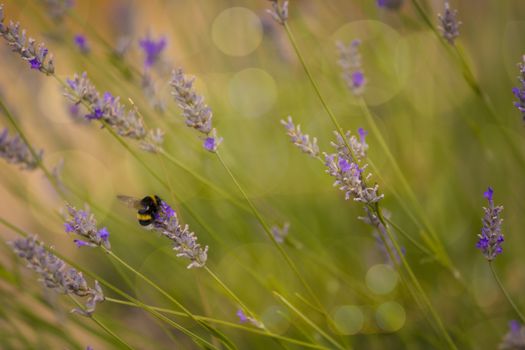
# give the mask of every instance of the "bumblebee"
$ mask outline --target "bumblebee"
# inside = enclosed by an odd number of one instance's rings
[[[117,198],[131,208],[138,209],[137,214],[137,219],[140,225],[145,226],[150,226],[155,220],[156,216],[160,209],[161,199],[157,195],[153,195],[147,196],[141,199],[131,197],[123,195],[118,195]]]

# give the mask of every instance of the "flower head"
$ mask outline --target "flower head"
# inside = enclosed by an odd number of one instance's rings
[[[9,137],[6,127],[0,134],[0,158],[4,158],[8,163],[17,164],[23,169],[32,170],[36,168],[41,161],[43,156],[43,151],[41,150],[38,152],[35,158],[27,145],[16,133],[13,137]]]
[[[79,247],[95,247],[103,245],[105,248],[110,249],[111,247],[109,240],[109,233],[106,227],[99,229],[97,227],[97,222],[93,214],[92,214],[87,206],[85,210],[78,210],[74,207],[68,204],[67,204],[68,221],[67,219],[64,224],[65,232],[75,234],[81,237],[83,239],[75,239],[74,242]]]
[[[159,59],[162,52],[166,48],[167,41],[165,37],[161,37],[156,41],[152,38],[148,32],[147,36],[139,41],[139,45],[143,51],[145,55],[145,59],[144,64],[146,68],[152,67]]]
[[[43,3],[46,5],[48,14],[53,20],[57,21],[61,21],[69,9],[71,9],[74,5],[74,0],[43,0]]]
[[[300,150],[309,155],[315,158],[319,156],[320,152],[319,148],[317,144],[317,138],[313,137],[311,140],[309,135],[303,133],[300,126],[294,124],[291,116],[288,116],[287,120],[281,120],[281,124],[286,128],[287,134],[290,138],[293,144],[297,146]]]
[[[518,64],[520,74],[518,78],[520,85],[519,87],[515,87],[511,90],[517,99],[514,103],[515,107],[522,113],[522,118],[525,122],[525,54],[522,58],[522,62]]]
[[[290,225],[287,221],[286,223],[284,223],[282,227],[275,225],[271,227],[271,231],[275,239],[278,243],[283,243],[289,231]]]
[[[499,218],[504,207],[494,205],[493,196],[493,190],[489,187],[487,191],[483,193],[488,202],[488,207],[484,207],[484,216],[482,220],[483,225],[480,234],[478,234],[478,242],[476,243],[476,247],[481,250],[483,254],[488,261],[494,260],[496,256],[502,253],[502,249],[501,245],[504,241],[504,236],[501,231],[501,226],[503,219]]]
[[[88,44],[87,39],[84,35],[80,34],[78,34],[74,36],[74,43],[77,47],[81,53],[86,54],[90,52],[90,48]]]
[[[396,10],[400,8],[403,3],[403,0],[377,0],[377,6],[391,10]]]
[[[514,350],[525,349],[525,327],[515,320],[509,321],[509,330],[498,347],[498,350]]]
[[[182,226],[178,219],[176,212],[165,202],[161,200],[159,211],[156,216],[153,223],[153,230],[160,232],[164,236],[171,240],[174,244],[174,249],[177,253],[177,257],[184,257],[192,261],[187,267],[189,268],[198,267],[202,267],[206,264],[207,256],[208,246],[202,248],[200,244],[197,242],[197,238],[194,233],[189,230],[189,226],[187,225]]]
[[[46,250],[41,242],[34,236],[8,242],[16,254],[27,261],[27,267],[35,271],[41,276],[40,281],[48,288],[52,289],[61,294],[73,294],[82,297],[87,297],[86,310],[77,309],[71,310],[87,316],[91,315],[95,310],[96,304],[104,300],[104,294],[97,280],[93,289],[89,287],[81,272],[67,266],[65,262]]]
[[[342,69],[342,76],[348,87],[355,96],[362,94],[365,86],[367,82],[366,77],[362,69],[361,55],[359,51],[359,47],[361,44],[360,40],[355,39],[348,45],[346,45],[341,42],[337,42],[336,44],[340,57],[338,61],[339,64]]]
[[[216,131],[212,126],[212,118],[213,114],[211,110],[204,101],[204,97],[196,92],[193,86],[195,78],[185,75],[181,68],[178,68],[173,71],[170,83],[173,95],[177,104],[182,111],[187,126],[195,129],[206,136],[205,141],[203,145],[205,149],[211,152],[216,152],[219,145],[222,141],[222,137],[218,137]]]
[[[457,20],[457,10],[451,10],[448,1],[445,1],[445,10],[443,15],[438,14],[438,18],[440,21],[440,29],[444,38],[453,46],[455,40],[460,34],[459,29],[461,22]]]
[[[267,10],[267,11],[273,18],[276,22],[282,25],[284,25],[286,22],[288,18],[288,0],[284,0],[281,6],[279,3],[279,0],[269,0],[272,4],[272,8]]]
[[[13,24],[12,20],[8,25],[3,24],[4,18],[3,4],[0,4],[0,36],[4,38],[13,51],[19,54],[24,60],[28,61],[31,68],[38,70],[48,75],[54,73],[54,68],[53,57],[43,43],[37,44],[33,38],[27,38],[25,30],[21,30],[19,22]]]
[[[163,133],[160,129],[146,130],[142,119],[135,109],[127,110],[120,102],[120,98],[113,96],[110,92],[105,92],[102,96],[92,83],[85,72],[81,75],[75,74],[73,79],[67,79],[68,87],[64,93],[67,98],[75,104],[82,104],[86,106],[87,112],[84,116],[86,120],[100,120],[107,124],[115,130],[115,132],[121,136],[140,141],[141,148],[152,153],[158,152],[163,141]]]

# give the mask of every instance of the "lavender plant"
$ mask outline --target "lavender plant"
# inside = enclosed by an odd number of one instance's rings
[[[111,249],[111,245],[109,241],[109,232],[106,227],[99,229],[97,227],[97,222],[94,216],[90,211],[88,206],[83,210],[79,210],[69,204],[66,205],[67,212],[67,219],[64,224],[65,232],[74,234],[79,236],[83,239],[75,239],[74,242],[79,247],[95,247],[103,245],[107,250]]]
[[[488,202],[488,207],[483,208],[485,214],[482,220],[483,226],[480,234],[478,234],[479,239],[476,246],[482,253],[489,262],[495,259],[497,255],[501,254],[503,250],[501,245],[504,241],[504,236],[501,231],[501,225],[504,220],[500,217],[503,210],[503,206],[495,206],[493,199],[493,190],[490,186],[485,193],[484,191],[484,196]]]
[[[440,22],[440,29],[442,33],[443,38],[447,40],[449,44],[453,45],[456,38],[460,35],[459,28],[461,23],[457,18],[457,14],[458,14],[457,10],[450,9],[449,1],[445,1],[444,8],[444,14],[438,14],[438,18]]]
[[[367,81],[364,73],[362,69],[362,59],[359,51],[359,47],[361,44],[361,40],[355,39],[347,46],[339,41],[336,44],[340,57],[338,63],[342,69],[342,76],[348,87],[355,96],[361,95],[363,92]]]
[[[9,137],[7,128],[5,128],[0,135],[0,158],[4,159],[9,163],[18,165],[21,169],[32,170],[36,168],[42,160],[43,154],[43,150],[40,150],[35,157],[26,144],[16,133],[13,137]]]
[[[515,320],[509,321],[509,331],[505,335],[498,347],[498,350],[517,350],[525,348],[525,327]]]
[[[525,122],[525,54],[523,57],[523,62],[518,64],[520,76],[519,74],[518,79],[520,86],[512,88],[512,92],[518,100],[514,102],[515,107],[519,110],[522,115],[522,118]]]
[[[403,0],[377,0],[377,6],[388,9],[389,10],[397,10],[402,6],[403,2]]]
[[[45,249],[42,242],[38,241],[37,236],[32,236],[22,239],[18,239],[8,242],[16,254],[27,261],[27,267],[37,272],[40,276],[40,280],[44,286],[62,294],[71,295],[75,295],[81,297],[87,297],[87,301],[85,305],[85,310],[76,308],[71,311],[76,312],[85,316],[89,316],[95,311],[96,305],[104,300],[104,294],[97,280],[93,288],[89,287],[87,282],[81,272],[69,267],[60,259]]]
[[[284,0],[281,5],[279,1],[280,0],[269,0],[271,3],[272,8],[267,10],[267,11],[273,18],[276,22],[282,25],[284,25],[288,19],[288,4],[289,4],[288,0]]]
[[[223,138],[218,136],[216,131],[212,126],[212,119],[213,115],[212,110],[208,107],[204,101],[204,97],[196,92],[193,86],[195,78],[185,75],[181,68],[178,68],[173,71],[170,83],[173,95],[177,104],[182,111],[187,126],[195,129],[205,136],[203,145],[206,150],[213,153],[216,152]]]
[[[49,51],[46,46],[42,43],[37,44],[36,40],[30,37],[27,39],[26,30],[20,28],[20,22],[13,23],[12,21],[7,25],[4,24],[4,8],[3,4],[0,4],[0,36],[6,41],[13,51],[19,54],[23,59],[27,61],[32,69],[38,70],[47,75],[54,73],[54,68],[53,55],[49,53]]]
[[[85,72],[81,75],[75,74],[73,79],[67,79],[68,88],[65,89],[64,94],[73,104],[83,104],[88,111],[83,117],[88,120],[99,120],[111,127],[118,135],[140,141],[140,146],[143,150],[154,153],[159,151],[163,141],[164,134],[161,129],[146,130],[143,120],[135,110],[127,110],[120,102],[120,97],[114,97],[110,92],[105,92],[102,96],[88,78]]]

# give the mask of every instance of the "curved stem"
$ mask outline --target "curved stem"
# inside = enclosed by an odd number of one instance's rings
[[[491,272],[498,285],[500,289],[511,306],[519,317],[521,319],[522,323],[525,323],[525,318],[523,314],[520,311],[517,306],[514,302],[501,281],[498,276],[491,261],[488,262]]]
[[[132,350],[136,349],[134,348],[128,344],[120,337],[99,320],[96,316],[93,315],[87,316],[92,320],[101,328],[112,337],[120,343],[126,348]],[[79,308],[84,309],[83,305],[71,295],[68,295],[70,298]]]

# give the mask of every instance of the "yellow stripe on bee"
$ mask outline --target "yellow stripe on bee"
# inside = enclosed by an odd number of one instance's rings
[[[140,220],[151,220],[152,218],[153,217],[149,214],[137,214],[137,219]]]
[[[159,203],[157,203],[157,200],[155,196],[149,196],[152,200],[154,203],[156,207]]]

